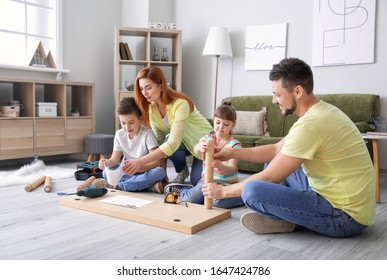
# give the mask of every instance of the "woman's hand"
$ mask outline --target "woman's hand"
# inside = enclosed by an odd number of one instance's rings
[[[125,174],[133,175],[138,172],[139,172],[142,166],[143,166],[140,160],[138,159],[133,159],[129,160],[125,160],[122,169],[123,170]]]

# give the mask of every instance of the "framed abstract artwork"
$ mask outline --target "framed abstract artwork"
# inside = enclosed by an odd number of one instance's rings
[[[374,63],[375,25],[375,20],[376,0],[353,0],[349,1],[339,0],[314,0],[313,13],[313,66],[329,66],[355,64],[370,63]]]

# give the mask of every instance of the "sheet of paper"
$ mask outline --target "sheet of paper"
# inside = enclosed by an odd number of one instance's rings
[[[122,195],[118,195],[116,196],[101,200],[99,202],[117,205],[123,206],[131,208],[136,208],[144,206],[154,202],[155,201],[141,199],[135,198],[128,196]]]

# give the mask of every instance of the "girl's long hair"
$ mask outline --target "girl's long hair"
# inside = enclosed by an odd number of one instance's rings
[[[177,99],[185,99],[189,104],[191,113],[194,109],[194,104],[191,98],[186,94],[182,92],[175,90],[168,86],[165,76],[163,72],[159,67],[155,66],[146,67],[140,70],[136,78],[135,87],[135,96],[137,104],[140,109],[142,113],[144,123],[148,128],[150,125],[149,108],[150,104],[143,95],[140,88],[139,84],[139,80],[145,78],[151,79],[154,82],[162,87],[161,99],[162,103],[167,105],[173,102]]]

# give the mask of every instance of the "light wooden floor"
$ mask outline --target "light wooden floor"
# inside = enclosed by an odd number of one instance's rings
[[[0,259],[25,259],[94,260],[181,259],[203,260],[208,259],[252,260],[256,259],[279,260],[359,259],[366,260],[387,259],[387,174],[381,174],[381,204],[376,205],[376,224],[366,229],[364,233],[357,237],[341,239],[325,237],[306,230],[285,234],[256,235],[243,228],[239,222],[240,215],[250,211],[243,207],[233,210],[230,218],[193,235],[185,234],[75,209],[59,205],[56,192],[76,188],[80,182],[72,178],[53,182],[53,192],[45,193],[42,188],[26,193],[23,186],[0,188]],[[76,162],[64,162],[62,166],[76,169]],[[5,165],[1,169],[8,169]]]

